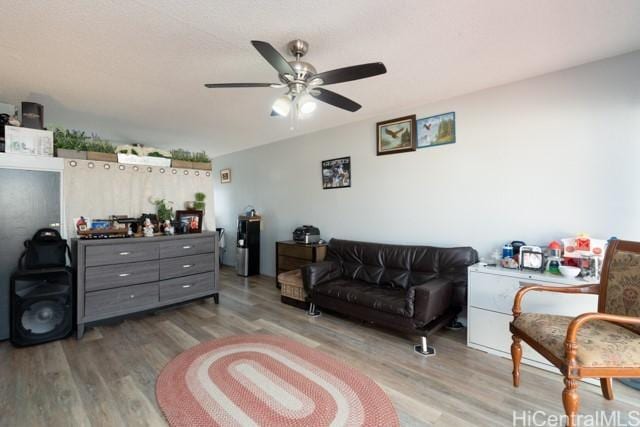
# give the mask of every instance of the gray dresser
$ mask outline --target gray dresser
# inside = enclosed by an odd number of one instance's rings
[[[77,276],[77,337],[81,339],[86,324],[133,313],[162,307],[199,298],[212,297],[218,304],[218,244],[216,232],[205,232],[198,234],[105,240],[72,240]]]

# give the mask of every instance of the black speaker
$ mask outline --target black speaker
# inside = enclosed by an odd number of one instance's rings
[[[25,346],[37,344],[64,338],[70,335],[73,325],[73,273],[67,269],[51,269],[49,270],[19,271],[12,275],[10,290],[11,307],[10,314],[11,325],[10,332],[10,341],[17,346]]]

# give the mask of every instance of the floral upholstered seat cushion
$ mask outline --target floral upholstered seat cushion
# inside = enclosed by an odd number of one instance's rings
[[[640,254],[626,251],[617,251],[613,256],[609,267],[608,282],[606,293],[606,305],[605,310],[607,313],[627,316],[640,317]],[[635,329],[640,334],[640,325],[630,325],[630,329]]]
[[[606,321],[598,320],[592,320],[583,324],[578,331],[577,344],[577,365],[588,367],[640,367],[640,335],[628,329]],[[560,359],[565,359],[565,350],[564,345],[567,329],[573,317],[535,313],[522,313],[513,323],[512,325],[533,339]]]

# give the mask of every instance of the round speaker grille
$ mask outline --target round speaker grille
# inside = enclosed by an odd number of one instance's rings
[[[65,315],[65,308],[61,303],[54,301],[38,301],[26,308],[21,317],[21,324],[24,329],[34,334],[44,334],[52,332],[63,323]]]

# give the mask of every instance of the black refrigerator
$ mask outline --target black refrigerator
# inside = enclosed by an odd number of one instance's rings
[[[237,239],[237,251],[236,260],[237,274],[243,276],[255,275],[260,273],[260,228],[261,220],[259,216],[238,216]]]

